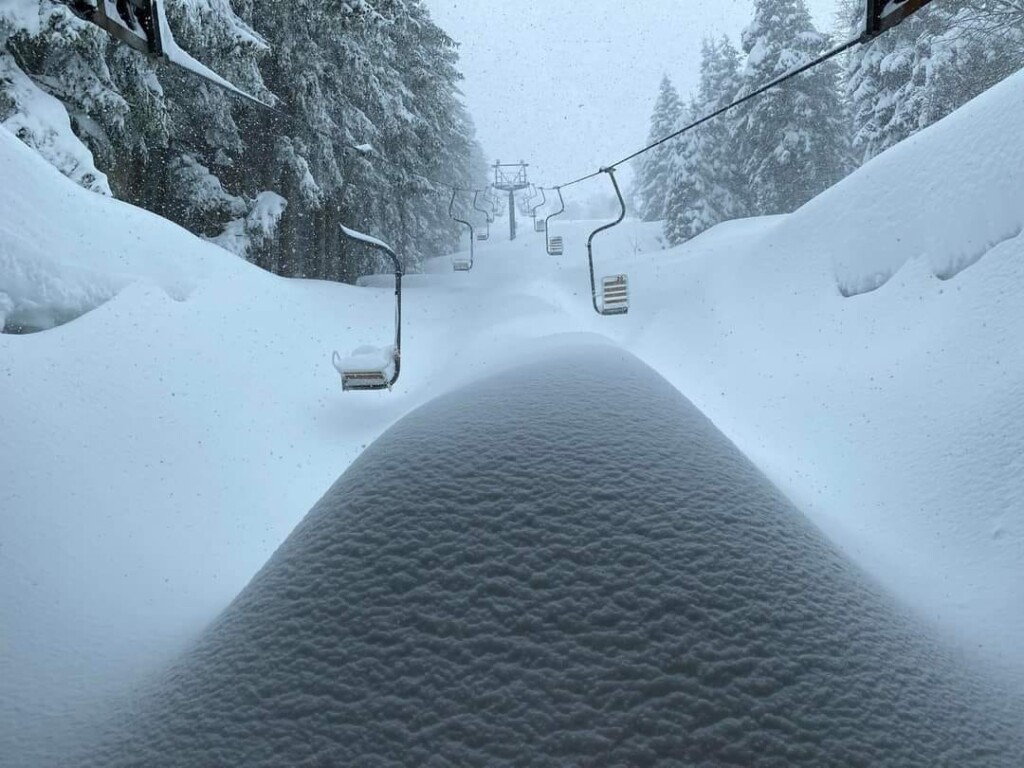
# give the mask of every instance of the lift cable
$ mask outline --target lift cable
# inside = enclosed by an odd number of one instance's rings
[[[865,30],[860,35],[830,49],[811,60],[786,72],[763,85],[702,117],[611,164],[568,182],[553,187],[556,191],[596,177],[605,172],[613,171],[618,167],[702,125],[712,119],[788,81],[793,78],[826,62],[858,45],[867,43],[886,31],[893,28],[931,2],[931,0],[868,0]]]
[[[613,163],[588,174],[553,187],[555,189],[563,189],[596,177],[610,169],[614,169],[692,130],[750,100],[827,61],[861,43],[864,38],[861,36],[847,41],[829,50],[810,61],[785,73],[724,106],[707,114],[672,133],[657,140]]]

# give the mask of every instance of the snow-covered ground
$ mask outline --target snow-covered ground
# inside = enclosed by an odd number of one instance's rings
[[[791,216],[728,223],[675,250],[661,251],[657,225],[628,222],[597,239],[598,274],[629,272],[632,296],[629,316],[601,319],[590,308],[584,243],[595,222],[553,222],[552,233],[565,236],[565,256],[547,257],[540,236],[523,227],[518,240],[480,242],[473,272],[454,274],[446,255],[406,282],[401,377],[394,392],[341,394],[330,353],[390,343],[393,326],[392,290],[275,279],[156,217],[75,186],[5,131],[0,131],[0,312],[11,326],[41,327],[78,318],[40,334],[0,336],[0,765],[29,765],[73,723],[101,714],[101,702],[170,658],[236,595],[317,499],[368,443],[410,410],[459,385],[516,364],[564,333],[596,333],[638,355],[688,397],[836,543],[909,608],[939,628],[968,661],[994,665],[1024,690],[1024,356],[1019,341],[1024,328],[1024,139],[1024,77],[1018,75],[876,160]]]
[[[619,347],[568,334],[527,364],[441,396],[402,419],[375,441],[331,488],[203,637],[74,764],[179,768],[283,766],[773,765],[845,768],[850,765],[1018,767],[1024,748],[1020,704],[1011,710],[992,680],[966,670],[847,561],[721,433],[664,379]]]

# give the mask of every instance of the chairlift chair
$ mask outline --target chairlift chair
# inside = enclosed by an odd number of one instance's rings
[[[588,238],[587,247],[592,298],[594,308],[597,313],[603,315],[616,315],[627,314],[629,307],[628,284],[627,275],[621,274],[603,277],[601,283],[601,298],[599,306],[594,268],[592,244],[596,235],[621,223],[625,216],[626,210],[625,203],[614,173],[614,168],[604,168],[600,171],[608,174],[613,186],[620,205],[620,213],[614,221],[604,225],[593,231]]]
[[[544,187],[539,187],[538,189],[541,195],[541,202],[531,207],[530,214],[533,221],[533,227],[535,232],[540,232],[544,231],[544,224],[543,220],[538,223],[537,216],[537,211],[546,204],[546,193]]]
[[[232,94],[269,110],[276,111],[272,106],[236,86],[205,65],[198,61],[177,45],[164,13],[163,0],[60,0],[78,17],[99,27],[120,42],[154,60],[167,62],[196,76]]]
[[[545,234],[546,244],[546,250],[549,255],[562,255],[563,251],[563,241],[562,236],[550,236],[550,220],[562,214],[565,210],[564,199],[562,195],[560,187],[555,187],[559,197],[560,205],[560,209],[547,216],[544,220],[543,225],[543,230]]]
[[[365,391],[391,389],[399,378],[401,354],[401,285],[403,270],[400,261],[392,248],[380,240],[348,228],[341,226],[342,233],[345,238],[365,245],[386,254],[394,264],[395,276],[396,316],[394,345],[389,349],[380,350],[372,348],[368,351],[360,350],[350,358],[342,359],[336,350],[333,354],[332,363],[340,375],[343,391]]]
[[[454,213],[454,203],[459,190],[453,189],[449,207],[449,215],[453,220],[466,226],[469,230],[469,254],[468,258],[461,254],[457,254],[452,257],[452,264],[454,271],[468,271],[472,269],[474,264],[474,231],[471,223],[467,221],[457,218]]]
[[[474,191],[473,206],[474,209],[484,214],[485,218],[485,230],[476,234],[476,239],[479,241],[485,241],[489,239],[489,226],[493,219],[490,211],[484,208],[479,207],[478,200],[480,194],[480,190]]]
[[[158,16],[163,12],[158,0],[72,0],[66,5],[78,16],[98,26],[120,42],[145,55],[159,59],[163,54]]]

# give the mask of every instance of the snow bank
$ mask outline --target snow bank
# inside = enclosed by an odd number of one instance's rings
[[[512,765],[533,764],[711,764],[1016,766],[1024,747],[1014,709],[998,701],[987,681],[968,677],[843,559],[704,417],[653,371],[618,349],[563,348],[558,356],[442,397],[403,419],[373,444],[323,498],[201,641],[167,674],[123,730],[83,763],[106,767],[148,764],[189,767],[219,764],[242,766],[396,764]]]
[[[1024,226],[1024,145],[1020,132],[1022,83],[1019,75],[1000,84],[934,126],[903,141],[803,207],[781,225],[774,243],[787,251],[798,244],[800,253],[819,253],[833,261],[840,290],[848,296],[877,288],[910,259],[923,258],[934,275],[946,281],[979,260],[1001,244],[1019,236]]]
[[[68,184],[56,169],[43,166],[37,154],[6,130],[0,131],[0,205],[0,297],[8,330],[41,330],[62,324],[106,302],[127,285],[138,280],[152,281],[177,300],[186,299],[201,278],[216,272],[226,276],[232,273],[234,264],[219,248],[204,245],[188,232],[152,214]]]

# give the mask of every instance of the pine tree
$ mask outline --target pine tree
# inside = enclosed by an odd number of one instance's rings
[[[741,170],[750,188],[753,214],[788,213],[840,179],[850,168],[848,141],[838,89],[838,70],[834,64],[826,63],[748,102],[739,109],[736,127]],[[743,75],[747,89],[753,89],[810,60],[828,46],[828,37],[815,29],[803,0],[755,0],[755,14],[752,22],[743,32],[742,39],[746,60]]]
[[[472,124],[459,98],[456,44],[432,22],[422,0],[348,0],[339,4],[295,1],[230,0],[166,0],[167,17],[181,45],[224,76],[287,113],[286,119],[235,99],[172,67],[160,67],[121,45],[53,0],[40,0],[38,19],[0,7],[0,119],[18,118],[21,135],[59,167],[77,168],[80,183],[105,190],[104,172],[114,195],[164,215],[282,275],[351,280],[375,266],[376,257],[341,240],[339,222],[380,234],[392,242],[413,269],[424,255],[446,251],[459,237],[435,186],[420,173],[469,187],[481,183],[485,169]],[[83,146],[79,162],[63,161],[53,149],[53,129],[33,136],[20,128],[41,125],[37,117],[21,120],[25,74],[46,85],[61,101]],[[370,157],[354,153],[350,146],[367,142],[377,150]]]
[[[663,219],[665,213],[665,201],[669,191],[670,178],[672,173],[672,150],[670,146],[663,145],[643,155],[639,169],[636,189],[637,207],[643,220],[650,221]],[[662,78],[658,95],[652,115],[648,140],[652,142],[669,134],[679,127],[683,112],[683,103],[667,75]]]
[[[1024,12],[1015,3],[954,0],[927,6],[895,28],[849,53],[845,69],[844,90],[852,121],[854,150],[860,162],[866,161],[919,130],[935,122],[1004,77],[1024,66]],[[863,10],[854,2],[846,10],[854,30],[863,26]]]
[[[722,221],[745,215],[744,192],[736,162],[735,138],[726,115],[703,124],[679,139],[674,147],[673,170],[665,220],[665,234],[670,243],[675,244],[691,238]],[[716,40],[706,39],[702,46],[701,77],[699,91],[690,108],[691,119],[708,114],[727,104],[734,98],[739,87],[739,53],[726,37]]]

